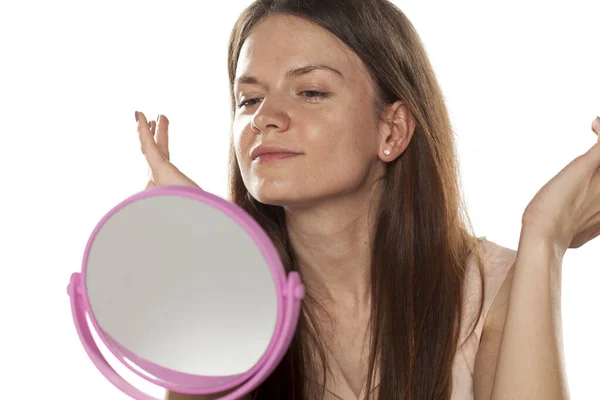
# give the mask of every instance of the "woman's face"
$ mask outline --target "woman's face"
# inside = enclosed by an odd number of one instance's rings
[[[298,17],[277,15],[271,16],[255,27],[243,46],[237,67],[234,91],[236,102],[236,111],[233,128],[234,147],[244,183],[252,196],[262,203],[284,206],[306,206],[355,193],[366,187],[381,173],[384,163],[377,158],[382,142],[377,130],[378,123],[373,108],[373,90],[371,80],[361,60],[349,49],[327,31]],[[258,146],[276,146],[295,153],[290,157],[264,156],[253,159],[250,152]],[[327,67],[300,71],[290,74],[286,73],[310,65]]]

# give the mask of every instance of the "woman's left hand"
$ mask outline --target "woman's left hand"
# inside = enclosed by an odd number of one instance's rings
[[[584,154],[576,158],[565,167],[538,191],[526,208],[522,220],[522,228],[529,233],[532,232],[540,238],[558,246],[562,254],[569,248],[578,248],[596,237],[600,235],[600,119],[595,119],[592,125],[592,129],[598,136],[598,141]]]

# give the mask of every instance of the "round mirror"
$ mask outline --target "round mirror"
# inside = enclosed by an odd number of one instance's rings
[[[176,187],[146,190],[121,203],[105,216],[91,235],[84,256],[82,271],[78,287],[69,286],[71,297],[78,293],[83,305],[74,306],[74,317],[78,310],[87,313],[99,336],[113,354],[135,373],[168,389],[189,393],[214,393],[239,385],[255,374],[261,366],[270,371],[281,359],[288,346],[296,326],[300,299],[304,296],[299,278],[290,285],[276,250],[264,232],[252,218],[237,206],[200,190]],[[289,294],[293,295],[295,311],[285,311],[289,304],[283,300]],[[267,378],[264,370],[260,379]],[[80,336],[83,328],[79,322]]]

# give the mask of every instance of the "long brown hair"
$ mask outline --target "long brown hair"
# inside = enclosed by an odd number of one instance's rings
[[[462,290],[468,256],[473,253],[482,272],[482,257],[460,191],[458,164],[452,129],[442,93],[419,36],[403,12],[388,0],[257,0],[244,10],[233,27],[228,48],[228,68],[233,118],[236,110],[233,87],[240,50],[255,25],[265,18],[276,13],[300,17],[317,24],[336,36],[361,58],[375,83],[375,109],[378,113],[387,105],[399,100],[407,103],[416,121],[416,127],[411,142],[403,154],[387,166],[377,217],[371,268],[371,320],[369,326],[372,337],[366,387],[368,396],[372,389],[375,364],[379,359],[380,380],[377,397],[382,400],[409,399],[449,399],[452,391],[452,364],[458,347],[463,295]],[[287,354],[273,373],[253,393],[255,399],[313,400],[322,398],[325,387],[308,384],[307,367],[318,373],[308,348],[317,349],[321,366],[327,366],[312,308],[307,305],[318,306],[308,286],[297,330]],[[252,197],[243,183],[232,142],[230,149],[229,180],[229,199],[244,209],[263,227],[276,246],[287,272],[298,271],[298,265],[286,227],[283,207],[262,204]],[[323,367],[321,373],[326,379],[327,369]]]

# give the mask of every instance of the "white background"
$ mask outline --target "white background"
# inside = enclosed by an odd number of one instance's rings
[[[80,344],[73,324],[66,289],[71,273],[80,270],[84,247],[94,226],[114,205],[145,187],[147,169],[136,135],[134,110],[140,110],[153,120],[159,112],[170,118],[170,145],[173,162],[207,191],[225,197],[229,112],[226,57],[227,40],[234,21],[249,1],[205,1],[0,2],[0,377],[2,398],[127,399],[94,368]],[[600,113],[600,1],[505,1],[493,4],[471,1],[438,2],[413,0],[396,2],[413,22],[424,42],[446,97],[459,147],[463,184],[476,233],[504,246],[517,249],[522,211],[539,188],[575,157],[589,149],[597,138],[591,130],[592,119]],[[600,301],[600,238],[580,249],[568,251],[564,262],[562,295],[565,353],[572,399],[588,399],[597,395],[597,373],[600,356],[598,308]],[[162,391],[142,382],[141,387],[160,397]]]

